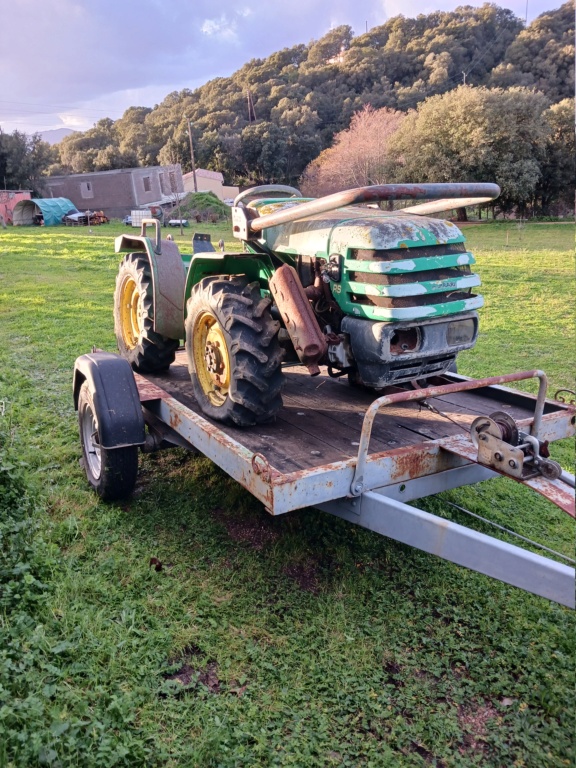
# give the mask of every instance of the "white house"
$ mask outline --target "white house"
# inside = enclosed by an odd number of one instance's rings
[[[224,185],[224,179],[222,173],[201,169],[196,169],[196,184],[198,192],[212,192],[221,200],[235,198],[239,191],[239,187]],[[194,174],[191,172],[183,175],[184,189],[186,193],[194,192]]]

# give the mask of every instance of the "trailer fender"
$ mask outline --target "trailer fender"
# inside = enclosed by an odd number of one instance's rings
[[[118,355],[100,351],[86,354],[77,358],[75,362],[73,380],[74,408],[78,410],[78,399],[81,386],[86,380],[92,395],[97,418],[100,445],[106,449],[143,445],[145,441],[145,424],[137,388],[133,372],[129,363]]]
[[[155,244],[145,233],[145,225],[152,222],[146,219],[143,223],[143,234],[138,236],[122,235],[115,239],[115,252],[143,252],[147,257],[151,268],[153,289],[153,310],[154,332],[170,339],[184,339],[184,296],[183,287],[186,275],[186,269],[178,245],[173,241],[160,239],[160,230],[158,221]]]

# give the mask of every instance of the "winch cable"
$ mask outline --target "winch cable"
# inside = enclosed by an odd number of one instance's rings
[[[516,537],[533,546],[546,551],[562,559],[571,564],[576,564],[575,560],[544,545],[527,538],[516,532],[468,510],[454,503],[442,498],[442,502],[470,516],[494,527],[504,532]]]
[[[419,401],[419,405],[442,417],[447,419],[467,434],[469,434],[469,429],[453,419],[445,413],[441,411],[437,408],[425,400],[421,400],[423,401]]]

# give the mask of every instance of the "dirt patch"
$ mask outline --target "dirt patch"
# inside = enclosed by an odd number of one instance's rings
[[[301,590],[314,594],[319,593],[318,574],[318,565],[314,562],[307,562],[305,563],[291,563],[283,569],[284,574],[296,583]]]
[[[411,747],[411,752],[416,753],[423,759],[425,763],[430,765],[434,764],[438,768],[445,768],[445,763],[442,761],[435,758],[434,754],[421,744],[417,744],[416,742],[412,742]]]
[[[498,717],[498,712],[492,704],[486,702],[477,706],[459,706],[458,719],[460,726],[464,732],[463,746],[459,748],[460,754],[465,754],[469,752],[483,752],[486,746],[485,741],[488,723]]]
[[[274,525],[273,518],[254,514],[243,517],[230,517],[220,507],[213,510],[214,516],[223,524],[230,538],[234,541],[248,544],[254,549],[260,551],[279,538],[279,533]]]
[[[201,666],[201,661],[204,657],[204,653],[196,644],[191,644],[183,649],[182,653],[179,657],[169,660],[170,666],[180,665],[178,669],[172,673],[165,674],[163,679],[176,681],[184,687],[187,687],[194,683],[198,683],[204,686],[213,693],[220,693],[220,682],[218,676],[218,664],[214,661],[209,661],[205,666]]]
[[[384,670],[387,675],[386,682],[391,685],[393,685],[397,688],[401,688],[405,686],[404,682],[401,678],[402,667],[394,660],[388,660],[383,663]]]

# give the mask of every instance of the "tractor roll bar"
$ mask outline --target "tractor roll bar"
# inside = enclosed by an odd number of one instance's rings
[[[394,184],[369,186],[346,190],[253,219],[248,222],[250,233],[259,232],[264,229],[354,204],[371,203],[388,200],[425,200],[471,198],[483,198],[483,203],[496,198],[501,194],[499,186],[492,183],[434,183],[430,184]]]

